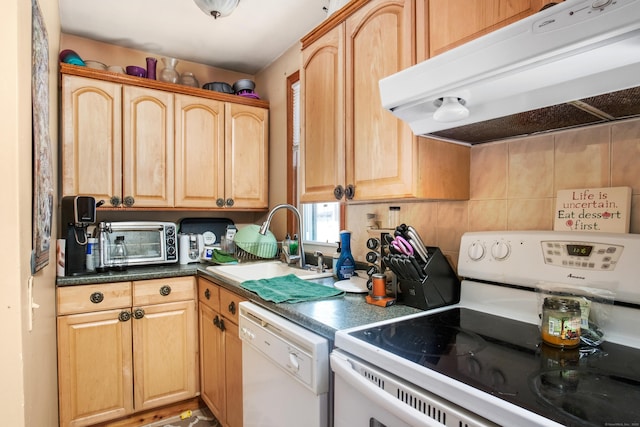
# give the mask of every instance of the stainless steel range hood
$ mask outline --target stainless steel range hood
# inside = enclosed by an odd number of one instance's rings
[[[414,134],[473,144],[632,117],[640,115],[640,0],[568,0],[527,18],[383,79],[379,83],[383,106],[398,117],[408,122]],[[468,117],[452,122],[437,121],[432,117],[444,97],[460,98],[469,112]]]

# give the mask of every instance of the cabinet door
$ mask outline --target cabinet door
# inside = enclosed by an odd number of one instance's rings
[[[225,191],[224,196],[227,207],[264,209],[268,207],[268,110],[263,108],[227,103],[225,107]]]
[[[216,200],[224,194],[224,102],[183,95],[175,95],[175,207],[193,207],[216,208]]]
[[[174,202],[174,99],[172,93],[132,86],[125,86],[123,96],[123,200],[127,206],[127,198],[132,197],[134,201],[134,207],[172,207]]]
[[[239,328],[235,323],[225,320],[225,328],[224,337],[226,377],[225,381],[226,407],[226,425],[229,427],[243,427],[243,399],[242,376],[242,342],[239,336]]]
[[[220,320],[221,316],[215,311],[205,304],[200,304],[199,309],[200,337],[200,367],[201,397],[207,406],[219,420],[224,420],[226,416],[225,383],[225,355],[224,350],[223,331],[213,322],[216,319]]]
[[[300,149],[301,169],[301,190],[300,201],[307,202],[336,201],[333,193],[336,186],[345,184],[345,102],[344,83],[345,79],[344,62],[344,25],[340,24],[302,51],[301,96],[301,133],[302,141]]]
[[[122,98],[122,85],[108,82],[73,76],[62,75],[62,195],[86,195],[108,201],[114,195],[120,197],[122,193],[122,116],[121,112]]]
[[[58,364],[60,419],[60,426],[83,426],[92,425],[99,422],[124,416],[133,412],[132,342],[131,321],[119,321],[119,315],[122,310],[109,310],[96,312],[63,316],[58,316]]]
[[[135,395],[135,410],[142,410],[194,397],[198,391],[197,335],[196,301],[181,301],[177,302],[138,307],[134,307],[133,332]],[[136,312],[139,308],[145,311],[140,319]]]
[[[368,3],[346,20],[346,103],[347,107],[346,146],[346,183],[355,185],[355,200],[376,200],[394,198],[416,197],[417,139],[406,124],[385,110],[381,105],[378,82],[382,78],[395,73],[413,64],[415,50],[413,38],[414,4],[413,0],[375,0]]]
[[[431,56],[434,56],[473,39],[531,15],[539,11],[547,1],[539,0],[512,0],[508,1],[494,0],[478,0],[474,1],[462,0],[429,0],[429,35]]]

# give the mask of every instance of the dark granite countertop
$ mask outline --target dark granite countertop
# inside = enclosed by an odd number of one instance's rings
[[[122,272],[110,272],[68,277],[58,277],[56,282],[57,286],[67,286],[153,279],[198,275],[213,280],[218,284],[249,300],[262,306],[275,313],[332,341],[336,331],[420,312],[422,310],[398,304],[387,307],[380,307],[366,304],[364,294],[346,293],[344,296],[315,301],[296,303],[275,303],[264,300],[254,293],[243,289],[238,282],[232,281],[208,269],[208,265],[200,264],[176,265],[178,264],[147,267],[131,267]],[[331,287],[335,281],[331,278],[313,280]]]

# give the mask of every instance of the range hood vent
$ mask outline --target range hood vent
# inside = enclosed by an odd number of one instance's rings
[[[526,136],[626,119],[640,116],[640,87],[625,90],[535,110],[514,114],[499,118],[440,131],[432,133],[428,136],[448,141],[468,143],[472,145],[518,137]]]
[[[569,0],[381,80],[380,89],[383,106],[408,123],[415,134],[469,144],[475,144],[540,133],[597,124],[640,116],[640,0]],[[469,115],[449,122],[435,120],[433,115],[445,97],[458,98],[469,111]]]

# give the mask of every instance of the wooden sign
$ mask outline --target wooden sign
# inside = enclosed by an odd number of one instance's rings
[[[577,189],[571,190],[559,190],[557,194],[554,227],[554,231],[608,232],[617,233],[629,233],[632,188],[628,187],[609,187],[605,188]]]

